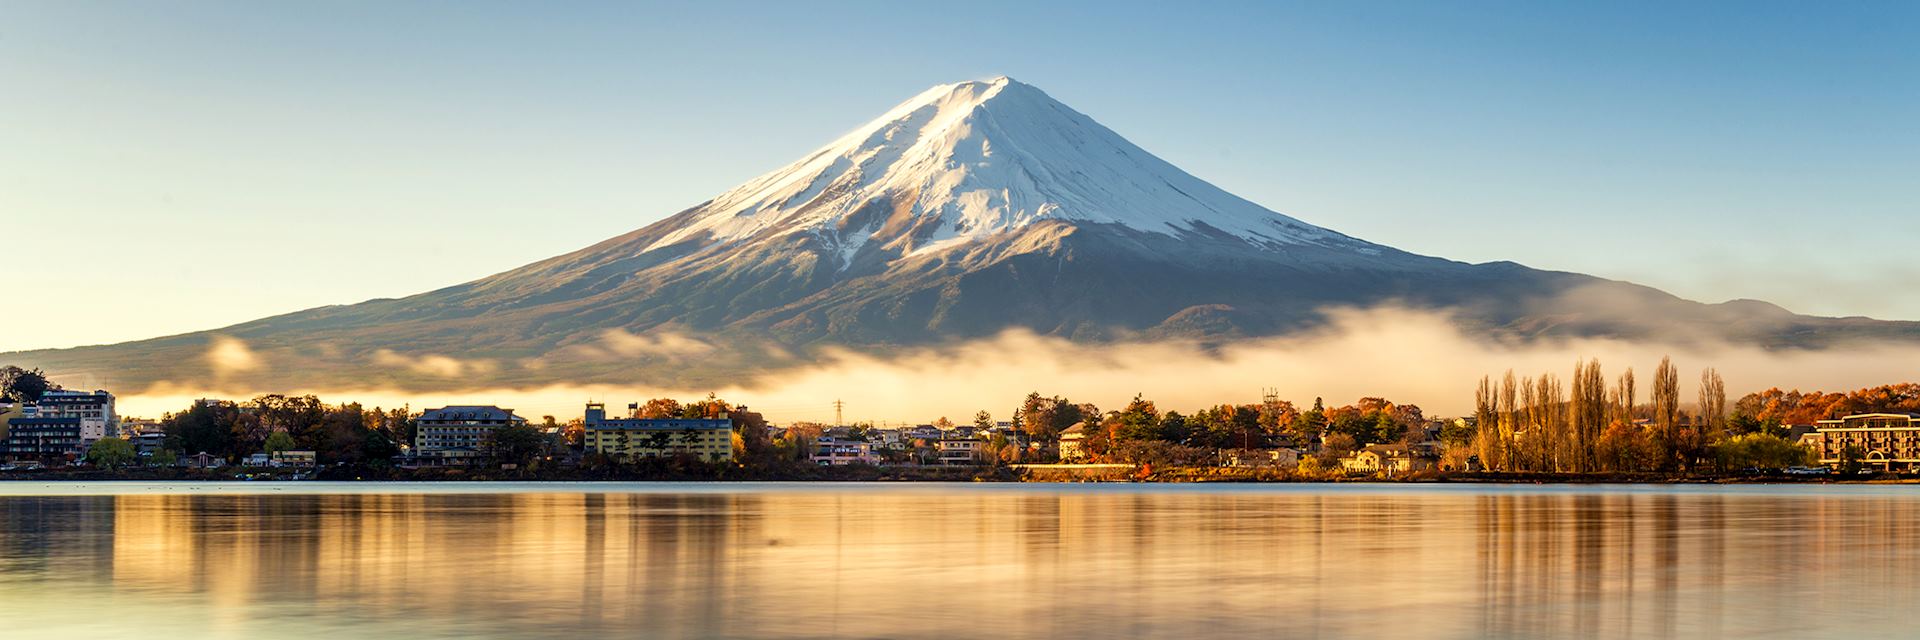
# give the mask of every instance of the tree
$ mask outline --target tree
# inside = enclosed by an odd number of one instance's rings
[[[124,439],[116,437],[105,437],[94,442],[90,447],[87,454],[87,460],[97,466],[110,469],[114,469],[132,462],[138,457],[131,443]]]
[[[637,409],[635,417],[645,419],[658,419],[679,417],[685,410],[678,401],[670,398],[656,398],[647,401]]]
[[[1699,391],[1700,427],[1710,438],[1725,430],[1726,406],[1726,395],[1724,381],[1714,368],[1703,369]]]
[[[771,447],[767,422],[762,414],[750,411],[744,406],[737,406],[729,413],[734,434],[740,444],[740,460],[755,460],[764,458]]]
[[[985,410],[981,410],[975,414],[974,422],[974,426],[980,429],[989,429],[996,426],[989,412]]]
[[[1670,358],[1663,358],[1655,373],[1653,392],[1654,425],[1666,460],[1661,466],[1668,469],[1678,462],[1680,440],[1679,427],[1679,407],[1678,374]]]
[[[1475,424],[1474,447],[1482,468],[1489,470],[1506,469],[1503,442],[1499,434],[1498,417],[1495,398],[1495,391],[1490,377],[1484,375],[1478,385],[1475,397]]]
[[[1324,438],[1323,445],[1318,458],[1319,467],[1330,469],[1339,469],[1339,460],[1344,457],[1358,450],[1359,444],[1349,435],[1342,433],[1331,433]]]
[[[1159,413],[1154,404],[1138,394],[1126,408],[1115,416],[1115,441],[1134,441],[1161,440]]]
[[[264,443],[264,450],[270,453],[278,453],[295,449],[296,444],[292,436],[283,431],[276,431],[267,437]]]
[[[545,439],[537,428],[523,423],[518,423],[494,429],[487,437],[487,448],[494,461],[499,464],[509,464],[524,465],[540,452]]]
[[[1051,443],[1057,440],[1059,433],[1086,418],[1079,406],[1062,397],[1045,397],[1032,391],[1015,411],[1015,424],[1035,442]]]
[[[1324,434],[1327,426],[1326,412],[1322,398],[1316,397],[1312,408],[1308,411],[1298,415],[1289,429],[1289,436],[1298,447],[1313,447]]]
[[[38,403],[47,391],[59,387],[50,383],[40,369],[26,369],[16,366],[8,365],[0,368],[0,401],[20,403]]]
[[[176,464],[178,460],[178,455],[174,452],[168,449],[162,448],[153,453],[147,462],[150,466],[161,467],[170,467]]]
[[[379,466],[387,464],[392,458],[401,454],[400,448],[395,444],[384,430],[369,430],[362,441],[362,458],[372,464]]]
[[[1575,471],[1586,472],[1595,470],[1598,465],[1595,454],[1595,449],[1601,434],[1609,424],[1606,383],[1599,360],[1595,359],[1585,362],[1576,362],[1575,371],[1571,385],[1568,409],[1572,433],[1573,466]]]
[[[1728,438],[1717,443],[1712,447],[1718,464],[1723,471],[1733,471],[1749,468],[1775,469],[1808,464],[1812,461],[1812,451],[1784,438],[1768,434],[1754,433]]]
[[[166,434],[167,448],[191,455],[203,452],[226,458],[238,455],[233,427],[240,417],[239,407],[233,403],[224,401],[203,399],[197,400],[184,411],[165,415],[161,423]]]

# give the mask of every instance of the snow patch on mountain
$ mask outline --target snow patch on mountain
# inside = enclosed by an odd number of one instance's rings
[[[903,257],[940,252],[1047,220],[1116,224],[1141,231],[1175,236],[1224,233],[1266,249],[1309,244],[1377,255],[1379,247],[1272,211],[1224,191],[1169,164],[1032,86],[1003,77],[935,86],[797,162],[754,179],[703,204],[684,225],[647,246],[647,251],[707,236],[713,244],[753,244],[804,232],[822,239],[845,267],[862,247],[874,243]],[[884,222],[846,224],[855,215],[873,215],[876,210],[890,213]]]

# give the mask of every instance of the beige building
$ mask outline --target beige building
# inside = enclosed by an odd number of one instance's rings
[[[638,458],[661,457],[688,454],[710,462],[733,460],[732,423],[725,413],[711,419],[607,419],[602,403],[589,403],[585,413],[583,443],[586,452],[603,454],[621,461],[631,461]]]
[[[1222,461],[1227,467],[1273,467],[1287,469],[1295,468],[1299,465],[1300,452],[1294,449],[1282,447],[1273,449],[1231,449],[1222,451]]]
[[[1065,430],[1058,437],[1058,458],[1062,463],[1083,462],[1089,458],[1089,454],[1085,447],[1086,430],[1085,422],[1076,423]]]
[[[480,461],[487,453],[487,443],[494,430],[507,426],[526,423],[525,419],[514,414],[511,410],[488,405],[484,406],[450,406],[426,411],[418,417],[413,453],[418,462],[429,465],[467,465]]]
[[[968,466],[980,464],[985,457],[983,440],[970,428],[956,428],[945,433],[936,444],[940,464],[948,466]]]
[[[1372,445],[1339,460],[1344,471],[1358,473],[1393,475],[1407,472],[1431,470],[1437,467],[1439,460],[1438,452],[1431,446],[1424,443],[1415,445],[1393,444]]]
[[[1835,420],[1822,420],[1818,424],[1820,462],[1832,466],[1843,464],[1848,449],[1853,448],[1860,462],[1866,466],[1889,470],[1913,469],[1920,460],[1920,415],[1900,413],[1872,413],[1851,415]]]

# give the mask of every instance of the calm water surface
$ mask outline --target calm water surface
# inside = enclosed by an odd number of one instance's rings
[[[818,638],[1719,637],[1915,637],[1920,625],[1920,486],[1607,487],[694,484],[383,485],[322,483],[189,485],[0,483],[0,638]]]

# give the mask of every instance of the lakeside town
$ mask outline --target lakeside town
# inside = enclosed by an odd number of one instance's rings
[[[327,403],[314,396],[262,395],[246,401],[203,399],[158,418],[120,416],[111,390],[65,390],[37,371],[0,367],[0,473],[8,477],[271,479],[765,479],[1275,481],[1438,480],[1892,479],[1920,464],[1920,384],[1900,383],[1842,393],[1769,390],[1749,394],[1729,405],[1717,371],[1702,371],[1697,402],[1682,406],[1675,367],[1664,360],[1654,373],[1651,402],[1639,403],[1632,369],[1608,385],[1596,361],[1581,361],[1565,386],[1552,374],[1481,379],[1471,416],[1428,416],[1417,406],[1374,397],[1331,408],[1318,398],[1303,408],[1269,390],[1256,403],[1225,403],[1183,414],[1138,396],[1116,411],[1032,392],[1001,420],[985,409],[959,422],[943,417],[917,425],[774,423],[750,408],[712,396],[690,401],[660,398],[618,406],[587,400],[579,417],[525,416],[495,404],[389,409]]]

